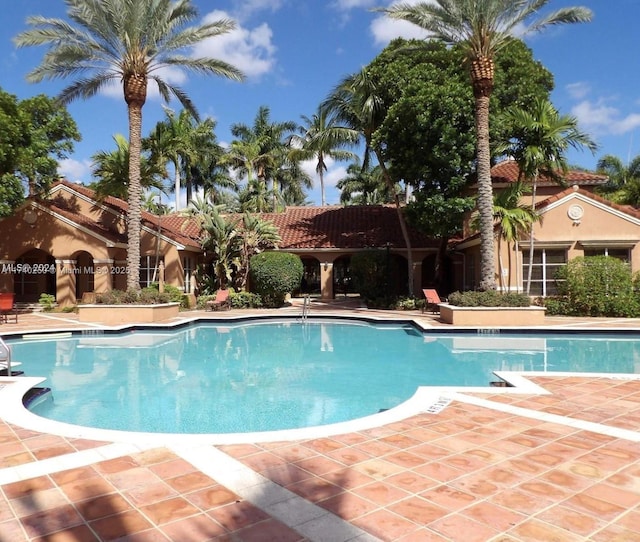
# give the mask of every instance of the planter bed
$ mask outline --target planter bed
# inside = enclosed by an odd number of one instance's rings
[[[99,323],[107,325],[115,325],[139,323],[152,323],[177,317],[179,313],[180,303],[166,303],[153,305],[131,304],[110,305],[104,304],[82,304],[78,305],[78,317],[80,322]]]
[[[532,326],[544,325],[545,319],[546,308],[537,306],[523,307],[467,307],[455,306],[447,304],[439,304],[441,320],[446,323],[461,326],[479,326],[483,327],[504,326]]]

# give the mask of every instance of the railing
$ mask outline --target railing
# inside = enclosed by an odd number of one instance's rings
[[[0,338],[0,366],[6,365],[7,376],[12,376],[11,357],[11,350],[9,346]]]
[[[301,317],[302,321],[305,321],[308,315],[310,308],[310,299],[309,295],[305,295],[304,299],[303,300],[303,304]]]

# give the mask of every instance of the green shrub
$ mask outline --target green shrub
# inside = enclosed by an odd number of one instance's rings
[[[189,300],[187,295],[179,288],[173,285],[165,284],[164,287],[164,293],[168,295],[169,302],[176,302],[180,303],[181,308],[188,309],[189,307]],[[153,286],[156,287],[155,283]]]
[[[391,293],[389,290],[389,277],[393,275],[391,267],[392,264],[386,251],[377,249],[372,249],[354,254],[351,258],[350,267],[350,274],[354,288],[367,303],[368,306],[377,306],[376,308],[390,308],[378,306],[381,302],[384,304],[396,302],[391,297]]]
[[[448,303],[455,306],[468,307],[527,307],[531,305],[531,300],[526,294],[514,293],[512,292],[504,293],[492,290],[486,291],[476,291],[454,292],[448,296]]]
[[[253,256],[250,261],[250,281],[252,289],[259,294],[265,307],[279,307],[283,305],[286,294],[290,293],[300,288],[304,270],[302,262],[299,256],[285,252],[272,251],[261,253]]]
[[[232,308],[261,308],[263,305],[261,297],[259,294],[244,291],[239,292],[230,294],[230,304]]]
[[[167,303],[170,299],[168,293],[161,293],[155,288],[151,286],[140,290],[130,289],[126,291],[118,290],[110,290],[112,291],[97,294],[96,299],[96,303],[101,304],[154,304]]]
[[[638,291],[640,278],[631,274],[630,265],[616,258],[604,256],[577,257],[558,270],[557,276],[559,295],[542,301],[550,314],[558,314],[578,316],[635,317],[640,315],[640,297]]]
[[[44,312],[51,312],[53,309],[56,302],[56,299],[54,295],[46,293],[42,293],[39,298],[39,302]]]

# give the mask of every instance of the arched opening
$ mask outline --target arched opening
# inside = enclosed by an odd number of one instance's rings
[[[318,259],[311,257],[303,257],[301,258],[303,265],[303,276],[300,291],[301,294],[318,295],[321,293],[321,274],[320,263]]]
[[[56,267],[54,257],[45,251],[38,249],[32,249],[17,258],[15,263],[14,284],[15,302],[32,303],[36,303],[44,292],[56,296]]]
[[[422,271],[421,282],[422,288],[436,288],[436,254],[435,253],[427,255],[423,260],[422,263]]]
[[[84,293],[90,292],[94,292],[94,264],[92,255],[84,250],[75,255],[74,259],[76,260],[75,276],[76,280],[76,298],[78,301],[82,299]]]
[[[350,273],[351,255],[347,256],[342,256],[336,259],[333,264],[333,285],[334,297],[341,295],[346,296],[349,294],[354,293]]]
[[[389,283],[389,294],[400,296],[407,296],[409,291],[408,284],[409,279],[408,275],[407,259],[399,254],[390,254],[389,271],[391,275],[388,281]]]

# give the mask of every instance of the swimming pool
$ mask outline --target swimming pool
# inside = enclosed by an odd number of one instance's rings
[[[164,433],[231,433],[280,430],[330,424],[366,416],[394,407],[410,398],[419,386],[488,386],[495,370],[640,373],[640,342],[630,337],[574,335],[560,336],[522,335],[424,334],[412,325],[332,321],[290,321],[250,323],[199,324],[176,330],[140,331],[115,335],[77,335],[64,338],[10,341],[15,359],[28,376],[46,376],[44,385],[52,388],[52,398],[33,407],[33,412],[47,418],[78,425],[108,429]]]

